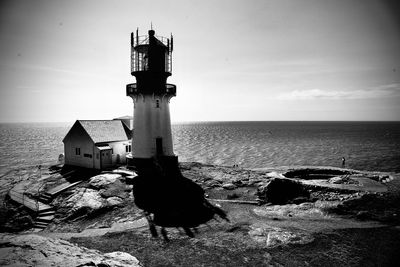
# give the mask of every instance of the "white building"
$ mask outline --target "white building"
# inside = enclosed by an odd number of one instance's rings
[[[77,120],[71,128],[63,140],[64,146],[65,164],[70,165],[88,168],[99,169],[99,170],[126,163],[126,155],[130,153],[132,149],[131,143],[132,131],[122,120]]]

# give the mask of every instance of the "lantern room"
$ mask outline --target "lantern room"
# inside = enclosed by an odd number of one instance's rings
[[[172,71],[172,61],[173,41],[173,37],[167,38],[160,36],[156,36],[154,30],[149,30],[148,35],[140,36],[137,29],[135,36],[133,32],[131,35],[131,73],[134,77],[137,72],[156,72],[158,73],[163,72],[170,76]]]

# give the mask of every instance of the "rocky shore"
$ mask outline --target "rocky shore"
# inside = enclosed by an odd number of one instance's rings
[[[179,266],[246,266],[269,265],[274,266],[297,265],[325,266],[341,265],[345,266],[374,265],[388,266],[400,260],[397,251],[400,247],[400,183],[399,174],[361,171],[329,167],[301,166],[257,169],[253,170],[236,167],[219,166],[196,163],[180,163],[182,174],[202,187],[209,202],[228,213],[229,222],[216,219],[194,229],[195,237],[190,239],[180,228],[167,228],[170,242],[151,237],[143,212],[135,206],[130,181],[135,175],[123,169],[97,174],[83,174],[81,178],[78,173],[70,177],[64,177],[60,168],[46,168],[41,170],[41,176],[36,175],[36,179],[20,178],[18,184],[23,184],[30,196],[35,197],[42,190],[50,190],[70,180],[82,182],[56,195],[49,204],[55,208],[54,217],[45,229],[33,233],[32,228],[36,215],[7,198],[5,193],[17,184],[12,179],[3,179],[3,195],[0,243],[0,265],[77,266],[156,266],[160,265]],[[377,251],[372,244],[380,247]]]

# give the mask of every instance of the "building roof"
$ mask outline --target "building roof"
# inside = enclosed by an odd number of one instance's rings
[[[96,146],[100,151],[105,150],[110,150],[113,149],[109,146]]]
[[[129,138],[126,133],[123,123],[119,120],[78,120],[78,121],[89,135],[95,144],[96,143],[108,142],[117,141],[128,140]]]
[[[126,115],[124,116],[119,117],[112,119],[115,120],[121,120],[126,119],[133,120],[133,116]]]

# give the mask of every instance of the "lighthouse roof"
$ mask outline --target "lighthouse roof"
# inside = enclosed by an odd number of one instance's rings
[[[78,121],[93,141],[95,143],[109,142],[116,141],[128,140],[129,138],[124,128],[123,122],[119,120],[78,120]]]

